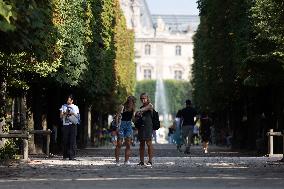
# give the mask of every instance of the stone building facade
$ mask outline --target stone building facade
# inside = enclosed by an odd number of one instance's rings
[[[138,81],[146,79],[169,79],[184,80],[186,81],[190,80],[191,74],[191,66],[193,62],[193,42],[192,38],[196,30],[199,23],[199,17],[194,15],[151,15],[145,0],[121,0],[121,6],[125,16],[128,28],[135,30],[135,53],[136,73],[136,77]]]

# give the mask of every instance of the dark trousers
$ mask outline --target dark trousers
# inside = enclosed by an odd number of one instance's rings
[[[67,158],[71,159],[75,158],[76,152],[76,140],[77,126],[74,124],[70,125],[63,125],[62,129],[63,141],[63,158]]]

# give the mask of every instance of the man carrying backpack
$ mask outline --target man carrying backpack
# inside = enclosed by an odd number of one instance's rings
[[[148,148],[148,155],[149,159],[147,163],[145,164],[148,166],[152,166],[153,150],[152,140],[153,126],[153,113],[154,111],[153,106],[150,102],[150,101],[149,97],[147,93],[143,93],[140,95],[140,99],[142,103],[142,104],[141,108],[137,111],[135,116],[136,118],[135,123],[136,121],[136,127],[138,130],[138,139],[140,142],[139,151],[140,157],[140,161],[138,165],[143,166],[144,164],[144,160],[145,144],[145,142]]]

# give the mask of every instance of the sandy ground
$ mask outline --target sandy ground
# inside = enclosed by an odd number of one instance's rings
[[[198,188],[263,188],[284,189],[284,163],[277,161],[282,158],[257,157],[244,153],[232,152],[227,149],[222,148],[212,147],[209,154],[203,154],[199,146],[193,147],[190,155],[185,155],[178,152],[173,145],[155,145],[155,152],[154,165],[151,167],[142,166],[137,166],[138,160],[138,152],[137,147],[133,147],[133,155],[130,161],[130,165],[122,165],[118,167],[114,164],[113,150],[111,147],[103,148],[92,148],[80,150],[78,156],[77,161],[62,160],[60,156],[47,159],[36,157],[31,158],[30,163],[14,163],[0,166],[0,189],[17,188],[29,189],[38,188],[42,189],[51,188],[75,188],[125,189],[132,188],[139,189],[145,188],[149,189]],[[121,162],[125,161],[122,152]]]

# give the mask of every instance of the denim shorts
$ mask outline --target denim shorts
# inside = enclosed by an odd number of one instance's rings
[[[118,138],[122,139],[125,138],[132,138],[133,132],[132,126],[132,122],[130,121],[121,121],[121,123],[118,134]]]

